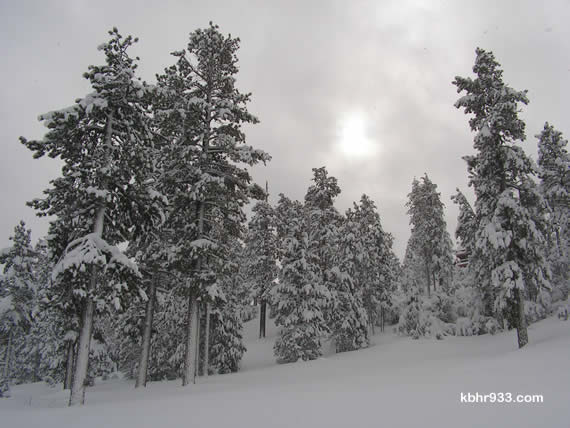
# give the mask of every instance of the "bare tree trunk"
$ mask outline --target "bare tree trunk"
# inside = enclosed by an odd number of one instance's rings
[[[12,329],[10,329],[8,337],[8,342],[7,346],[5,359],[4,372],[3,376],[6,381],[6,382],[10,383],[11,370],[11,359],[12,349],[13,333]]]
[[[91,339],[93,326],[94,310],[94,302],[91,293],[96,287],[99,272],[95,266],[92,271],[91,278],[87,285],[87,293],[82,311],[82,323],[79,338],[76,361],[70,397],[69,406],[84,404],[85,398],[85,385],[87,374]],[[95,224],[95,228],[94,232],[97,236],[101,237],[103,233],[105,207],[101,205],[98,209]]]
[[[156,283],[158,278],[158,274],[155,271],[149,285],[149,294],[146,307],[144,328],[142,346],[141,351],[135,388],[146,387],[148,365],[150,353],[152,328],[156,295]]]
[[[64,390],[71,389],[73,373],[74,366],[75,348],[75,341],[68,341],[66,353],[67,354],[66,363],[66,370],[64,380]]]
[[[204,352],[204,366],[203,373],[206,378],[209,374],[209,353],[210,331],[210,303],[206,303],[205,326]]]
[[[426,271],[427,289],[427,294],[429,298],[430,296],[430,288],[431,276],[429,267],[426,263]]]
[[[266,336],[266,313],[267,303],[266,301],[263,297],[260,302],[260,323],[259,338],[265,338]]]
[[[34,373],[34,382],[38,382],[41,380],[40,377],[40,372],[41,358],[39,342],[36,346],[35,352]]]
[[[517,330],[518,345],[520,349],[521,348],[528,344],[528,334],[525,316],[524,311],[524,299],[523,294],[520,289],[515,290],[515,295],[517,298],[518,311]]]
[[[84,404],[85,396],[85,384],[87,375],[90,346],[93,325],[94,311],[94,303],[92,297],[88,295],[85,299],[84,306],[82,310],[82,324],[80,332],[77,354],[77,359],[75,367],[69,403],[69,406]],[[87,292],[88,293],[95,288],[97,272],[94,268]]]
[[[195,292],[190,292],[187,315],[187,331],[185,349],[186,347],[184,369],[182,380],[182,386],[186,386],[190,383],[195,383],[196,367],[196,359],[197,349],[196,347],[199,330],[198,329],[198,304]]]

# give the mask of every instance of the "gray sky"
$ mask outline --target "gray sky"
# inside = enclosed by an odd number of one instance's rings
[[[529,89],[530,104],[522,114],[527,123],[526,152],[536,158],[536,138],[546,120],[570,137],[570,117],[562,99],[570,94],[570,1],[356,1],[124,1],[0,1],[0,146],[0,187],[2,206],[0,213],[0,248],[8,245],[15,224],[22,218],[32,227],[34,240],[47,232],[47,220],[37,218],[25,202],[41,195],[50,180],[59,174],[60,164],[52,159],[33,160],[29,151],[19,144],[17,137],[40,138],[46,130],[36,121],[39,114],[73,104],[74,100],[91,91],[82,75],[89,64],[101,64],[104,56],[95,47],[107,39],[106,31],[116,25],[122,34],[138,35],[140,42],[132,53],[141,56],[140,76],[153,83],[155,74],[174,62],[169,52],[185,48],[189,32],[215,21],[223,32],[241,37],[239,89],[253,93],[250,111],[258,116],[262,123],[247,129],[249,143],[270,153],[274,159],[264,168],[255,168],[254,175],[259,184],[269,180],[273,203],[280,192],[301,200],[308,186],[312,167],[327,166],[330,174],[336,176],[343,191],[336,205],[342,212],[365,192],[377,202],[385,229],[396,235],[395,249],[401,257],[410,231],[404,205],[413,179],[427,172],[443,194],[450,234],[455,230],[457,211],[449,198],[457,186],[468,193],[466,167],[460,157],[472,151],[472,135],[468,128],[468,117],[452,106],[458,96],[451,82],[455,75],[470,76],[477,46],[493,51],[504,70],[505,81],[516,89]]]

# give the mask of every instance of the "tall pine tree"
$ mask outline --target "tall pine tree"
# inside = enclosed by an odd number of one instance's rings
[[[477,47],[475,64],[473,68],[476,79],[456,77],[453,83],[459,92],[467,93],[454,104],[458,108],[463,108],[466,114],[473,114],[469,122],[472,131],[476,133],[474,140],[475,155],[464,157],[468,165],[469,183],[474,188],[476,199],[474,208],[476,227],[473,252],[471,262],[477,274],[477,282],[483,288],[486,298],[488,315],[505,316],[511,326],[517,329],[519,348],[529,343],[524,308],[525,299],[537,294],[537,290],[548,286],[548,268],[544,250],[545,238],[544,234],[545,226],[541,216],[543,201],[533,181],[535,166],[519,145],[525,138],[525,124],[518,116],[519,103],[528,104],[527,91],[517,91],[505,84],[502,77],[503,73],[493,54]]]
[[[538,136],[538,160],[540,184],[540,189],[551,210],[548,234],[548,254],[551,264],[553,280],[560,295],[554,298],[568,299],[570,272],[570,155],[567,150],[568,141],[564,139],[562,133],[546,122],[544,128]]]
[[[110,33],[110,40],[99,47],[105,54],[105,65],[91,66],[84,76],[91,84],[93,92],[78,100],[73,106],[39,116],[49,130],[42,140],[32,142],[21,137],[21,142],[34,152],[36,158],[46,155],[63,160],[62,178],[55,180],[44,201],[33,201],[43,214],[57,214],[66,225],[79,224],[81,235],[67,244],[65,251],[54,271],[53,278],[61,282],[69,271],[71,276],[80,280],[73,282],[72,295],[81,299],[81,324],[73,382],[69,405],[83,404],[95,311],[121,307],[130,290],[138,293],[138,286],[130,289],[127,277],[138,274],[138,268],[114,245],[132,238],[134,233],[144,233],[138,226],[149,223],[143,219],[153,215],[156,197],[151,184],[147,181],[149,173],[153,168],[153,147],[147,105],[148,87],[136,77],[136,61],[128,55],[128,48],[137,41],[130,36],[123,38],[114,28]],[[70,198],[74,201],[70,210],[64,202]]]

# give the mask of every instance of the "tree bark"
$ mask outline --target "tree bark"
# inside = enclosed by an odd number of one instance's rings
[[[146,307],[144,328],[142,346],[141,351],[135,388],[146,387],[148,365],[150,354],[151,340],[152,328],[154,313],[156,294],[156,283],[159,275],[155,272],[152,277],[149,286],[149,294]]]
[[[77,353],[77,359],[75,367],[69,403],[69,406],[84,404],[85,398],[85,383],[87,375],[88,364],[93,324],[94,312],[94,303],[92,297],[88,295],[85,300],[84,306],[82,310],[82,326],[80,331],[78,348]],[[94,269],[87,291],[88,294],[95,288],[97,269]]]
[[[525,316],[524,311],[524,298],[521,290],[517,289],[515,292],[518,308],[517,333],[518,345],[519,349],[523,347],[528,344],[528,334]]]
[[[13,334],[12,329],[10,329],[8,337],[8,342],[6,351],[5,362],[3,377],[8,383],[9,385],[10,381],[10,377],[12,346]]]
[[[93,267],[91,278],[87,285],[87,293],[82,311],[82,324],[80,332],[77,352],[77,356],[70,396],[69,406],[84,404],[85,398],[85,383],[87,375],[91,339],[93,327],[94,309],[94,302],[91,293],[96,287],[99,273],[97,267]],[[101,237],[103,233],[105,206],[100,206],[97,212],[94,232],[97,236]]]
[[[426,271],[427,289],[427,294],[429,298],[430,296],[430,288],[431,276],[430,272],[429,265],[426,264]]]
[[[71,389],[73,373],[74,366],[75,350],[75,341],[68,341],[66,353],[67,354],[66,363],[66,370],[64,380],[64,390]]]
[[[35,354],[34,373],[34,382],[38,382],[41,380],[39,375],[40,371],[41,359],[40,349],[39,342],[36,346]]]
[[[266,312],[267,304],[266,300],[262,297],[260,304],[260,323],[259,338],[265,338],[266,336]]]
[[[76,361],[70,395],[69,406],[84,404],[85,396],[85,383],[87,375],[91,339],[93,327],[94,307],[94,302],[91,294],[96,288],[99,272],[98,267],[93,267],[90,280],[87,284],[86,291],[87,293],[82,311],[82,323],[79,338]],[[104,226],[104,220],[106,208],[102,202],[97,209],[94,228],[94,234],[102,239]],[[105,134],[105,143],[108,147],[112,147],[113,123],[113,115],[111,112],[107,119]]]
[[[204,351],[204,364],[203,375],[208,378],[209,372],[209,353],[210,331],[210,303],[206,303],[205,324],[205,328]]]
[[[185,354],[184,371],[182,379],[182,386],[187,386],[190,382],[195,383],[196,364],[196,358],[197,350],[196,346],[198,333],[198,304],[195,292],[191,291],[189,298],[187,316],[187,327],[186,342],[185,346],[186,350]]]

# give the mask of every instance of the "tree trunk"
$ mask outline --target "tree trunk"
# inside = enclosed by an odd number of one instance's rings
[[[94,302],[90,292],[95,290],[99,272],[96,266],[92,271],[91,278],[87,285],[87,293],[82,311],[82,323],[79,338],[76,361],[70,397],[69,406],[84,404],[85,398],[85,385],[88,367],[91,337],[92,336],[94,312]],[[96,218],[94,232],[97,236],[102,237],[104,224],[105,206],[98,207]]]
[[[10,382],[10,378],[11,360],[12,349],[13,333],[12,329],[10,329],[8,337],[8,342],[6,352],[4,370],[3,376],[6,381],[9,385]]]
[[[91,339],[93,326],[94,308],[94,304],[93,297],[90,295],[96,288],[99,273],[97,267],[93,267],[90,280],[87,284],[87,293],[82,311],[82,323],[79,338],[76,361],[70,395],[69,406],[84,404],[85,396],[85,383],[87,375]],[[94,234],[102,239],[104,226],[104,220],[106,208],[103,202],[97,209],[94,228]],[[108,147],[112,147],[113,123],[113,115],[111,112],[107,119],[105,134],[105,143]]]
[[[66,370],[64,380],[64,390],[71,389],[73,373],[74,366],[75,348],[75,341],[68,341],[66,353],[67,354],[66,363]]]
[[[148,364],[150,355],[151,339],[152,328],[156,295],[156,283],[158,278],[158,274],[155,271],[149,285],[149,294],[146,307],[144,328],[142,345],[135,388],[146,387]]]
[[[69,406],[84,404],[85,398],[85,385],[87,374],[89,356],[94,314],[94,303],[92,297],[87,296],[82,311],[82,326],[80,331],[76,365],[75,367],[69,403]],[[94,269],[87,292],[89,292],[94,289],[98,270]]]
[[[430,288],[431,276],[429,267],[426,263],[426,271],[427,289],[427,296],[430,297]]]
[[[521,348],[528,344],[528,334],[525,316],[524,311],[524,298],[521,290],[517,289],[515,292],[518,308],[517,332],[518,344],[519,348]]]
[[[39,342],[36,346],[35,354],[34,373],[34,382],[38,382],[41,380],[40,377],[40,370],[41,360],[40,347]]]
[[[209,374],[209,353],[210,331],[210,303],[206,303],[205,326],[204,352],[204,366],[203,373],[206,378]]]
[[[266,336],[266,312],[267,304],[266,300],[262,297],[260,304],[260,323],[259,338],[265,338]]]
[[[198,302],[195,292],[191,291],[189,298],[187,316],[187,331],[185,349],[186,347],[184,366],[184,371],[182,379],[182,386],[186,386],[190,383],[195,383],[196,368],[197,340],[199,330],[198,329]]]

